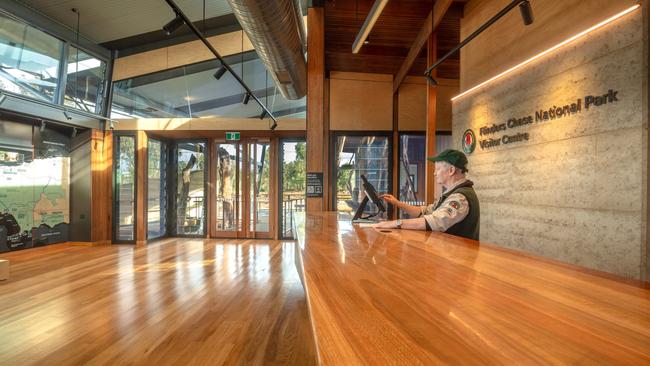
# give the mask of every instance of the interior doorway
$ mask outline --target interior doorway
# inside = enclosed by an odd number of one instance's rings
[[[213,215],[211,237],[255,238],[275,238],[276,177],[276,143],[270,139],[256,138],[249,138],[238,141],[215,140],[212,152],[213,156],[212,172],[213,194],[211,200]]]
[[[172,221],[174,236],[205,237],[207,232],[205,199],[207,188],[207,176],[206,172],[207,152],[205,140],[177,140],[174,144],[172,155],[176,171],[175,188],[175,209],[176,218]]]

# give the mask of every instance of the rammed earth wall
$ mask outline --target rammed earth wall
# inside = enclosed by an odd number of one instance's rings
[[[465,132],[472,129],[476,142],[475,149],[469,156],[470,179],[474,180],[481,205],[481,240],[487,242],[568,262],[632,278],[646,278],[647,150],[647,69],[643,25],[644,11],[639,9],[485,87],[454,102],[453,107],[453,137],[456,148],[461,149]],[[548,5],[549,1],[538,1],[532,7]],[[520,22],[520,37],[528,37]],[[593,20],[594,25],[614,13]],[[460,80],[465,89],[473,87]],[[487,78],[504,70],[494,70]],[[473,42],[481,42],[482,35]]]

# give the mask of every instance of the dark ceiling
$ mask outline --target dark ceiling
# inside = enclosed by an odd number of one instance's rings
[[[326,0],[324,4],[325,12],[325,66],[328,71],[341,71],[397,74],[411,46],[422,27],[433,6],[434,0],[389,0],[370,33],[369,44],[365,44],[357,55],[351,52],[352,45],[375,0]],[[439,26],[437,33],[437,56],[441,57],[460,42],[460,21],[465,1],[457,1],[452,4]],[[436,69],[438,77],[455,79],[459,79],[459,55],[456,54]],[[426,48],[424,46],[408,75],[422,75],[426,67]]]

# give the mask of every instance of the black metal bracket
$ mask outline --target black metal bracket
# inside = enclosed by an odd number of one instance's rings
[[[432,65],[425,71],[424,75],[431,84],[435,86],[438,85],[437,81],[431,76],[431,72],[441,64],[484,31],[493,24],[517,6],[524,4],[529,7],[529,0],[513,0],[513,1],[480,27]],[[526,24],[532,23],[532,13],[530,13],[530,8],[527,9],[528,13],[524,16],[524,11],[522,6],[522,15]],[[526,18],[527,15],[530,18]]]

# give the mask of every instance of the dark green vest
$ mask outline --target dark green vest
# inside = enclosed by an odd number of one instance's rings
[[[469,181],[461,184],[450,191],[443,193],[439,200],[435,206],[434,210],[439,208],[442,204],[451,194],[456,193],[462,194],[467,199],[469,206],[469,211],[466,217],[460,222],[452,226],[444,232],[446,233],[475,240],[479,240],[480,224],[480,208],[478,199],[473,187],[473,182]]]

